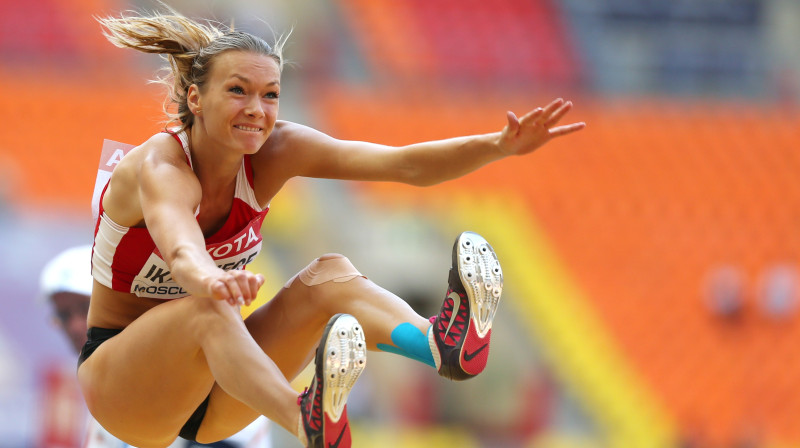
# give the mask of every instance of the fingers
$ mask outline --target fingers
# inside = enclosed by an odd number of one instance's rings
[[[215,299],[227,301],[230,305],[249,305],[252,301],[256,299],[258,291],[264,283],[264,279],[263,275],[254,273],[244,270],[235,270],[226,272],[212,287],[212,295]]]
[[[229,303],[233,304],[232,298],[228,292],[226,284],[222,281],[217,280],[211,284],[210,288],[210,294],[213,299],[218,300],[224,300]]]
[[[542,113],[541,117],[542,121],[546,124],[550,120],[554,113],[555,113],[565,104],[563,98],[557,98],[545,107]],[[570,101],[566,103],[571,105]]]
[[[556,100],[548,106],[548,108],[558,103],[560,105],[553,110],[543,124],[549,131],[549,135],[552,137],[562,136],[581,130],[586,126],[584,122],[580,122],[558,127],[553,127],[571,110],[573,105],[571,101],[560,103]]]
[[[543,108],[537,108],[522,117],[520,121],[523,126],[541,126],[548,130],[551,137],[560,136],[572,133],[584,128],[586,123],[580,122],[564,126],[554,127],[573,107],[572,101],[564,101],[561,97],[553,101]]]
[[[561,97],[556,99],[543,108],[539,107],[530,112],[522,117],[520,121],[523,125],[545,124],[558,109],[564,104],[564,100]]]
[[[544,121],[544,125],[549,128],[557,124],[559,120],[571,110],[573,105],[571,101],[568,101],[560,105],[556,110],[552,112],[548,119]]]
[[[572,109],[573,105],[572,101],[565,101],[561,98],[558,98],[543,108],[539,107],[531,111],[522,117],[519,121],[524,125],[531,125],[540,124],[546,127],[550,127],[556,124]]]
[[[228,289],[229,295],[230,293],[229,303],[234,302],[233,304],[244,305],[244,294],[242,290],[243,289],[240,283],[239,275],[236,273],[242,271],[230,271],[226,277],[224,281]],[[249,293],[249,286],[248,288],[247,288]]]
[[[587,125],[583,122],[579,122],[577,123],[551,128],[549,132],[552,137],[561,136],[569,134],[577,131],[582,129]]]
[[[250,289],[251,295],[247,298],[245,298],[245,305],[249,306],[257,297],[258,291],[264,283],[264,278],[262,274],[257,274],[254,276],[248,276],[248,282]]]
[[[519,120],[513,112],[507,110],[507,120],[508,118],[507,130],[508,134],[515,135],[519,131],[520,125]]]
[[[528,123],[537,122],[540,118],[544,112],[543,108],[539,107],[524,115],[519,121],[523,123]]]

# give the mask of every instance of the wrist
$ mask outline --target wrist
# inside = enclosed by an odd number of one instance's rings
[[[494,160],[498,160],[515,154],[507,148],[507,146],[504,138],[503,132],[498,132],[489,134],[489,138],[490,144],[492,148],[492,152],[495,156]]]

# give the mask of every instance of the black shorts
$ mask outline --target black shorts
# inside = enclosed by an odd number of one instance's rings
[[[94,353],[95,350],[104,342],[122,332],[122,329],[109,329],[94,327],[90,327],[87,332],[87,341],[82,348],[78,360],[78,366],[79,366]]]
[[[122,332],[122,329],[109,329],[94,327],[90,327],[87,332],[87,341],[82,348],[79,356],[78,365],[79,366],[94,353],[94,352],[101,344]],[[196,441],[196,436],[205,415],[208,405],[210,394],[199,406],[190,417],[181,429],[179,435],[183,438],[192,441]]]

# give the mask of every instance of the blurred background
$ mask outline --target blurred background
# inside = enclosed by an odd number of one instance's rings
[[[774,0],[166,0],[175,10],[192,17],[213,19],[268,38],[291,30],[281,97],[281,118],[310,125],[339,138],[398,144],[501,130],[507,109],[520,115],[559,96],[576,103],[567,121],[587,121],[586,130],[550,144],[528,157],[502,160],[464,178],[428,188],[296,179],[273,202],[264,229],[266,250],[252,267],[267,276],[266,297],[313,258],[327,252],[343,252],[370,278],[408,300],[423,316],[436,314],[444,295],[452,241],[461,230],[479,231],[492,243],[504,266],[506,290],[496,323],[490,364],[482,376],[466,383],[448,383],[423,366],[385,353],[370,354],[370,366],[352,393],[349,407],[356,447],[739,447],[800,447],[800,372],[798,302],[800,247],[800,55],[800,1]],[[1,0],[0,5],[0,425],[0,447],[80,447],[86,412],[74,384],[75,356],[38,293],[39,271],[52,256],[71,246],[92,241],[90,201],[103,138],[136,145],[163,128],[162,89],[147,82],[162,63],[157,57],[115,48],[105,41],[93,17],[158,7],[152,0]],[[295,446],[279,428],[272,427],[276,446]]]

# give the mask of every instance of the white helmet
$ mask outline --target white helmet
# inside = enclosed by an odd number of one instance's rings
[[[46,300],[54,294],[61,292],[70,292],[90,296],[92,291],[93,281],[91,273],[91,245],[72,247],[62,252],[46,264],[41,273],[40,280],[40,293],[42,298]]]

